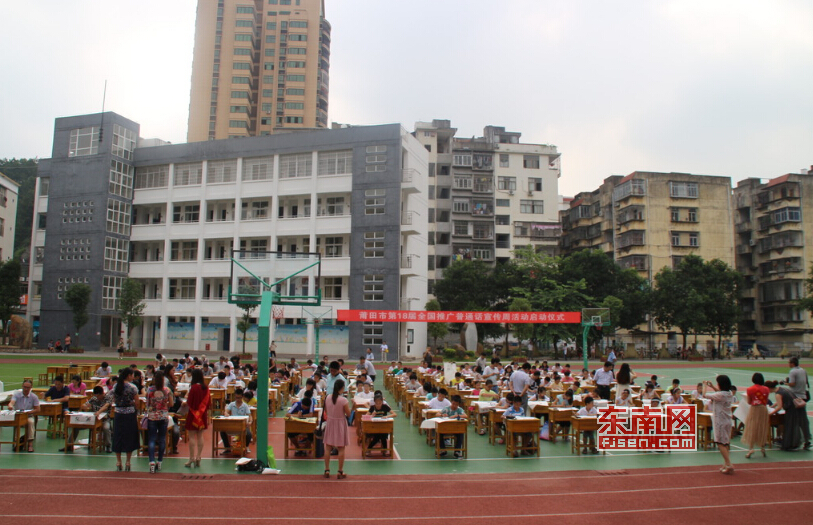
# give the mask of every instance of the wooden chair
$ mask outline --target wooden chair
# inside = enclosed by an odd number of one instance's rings
[[[467,441],[468,421],[462,420],[450,420],[448,421],[438,421],[435,431],[437,436],[435,440],[435,452],[436,458],[441,458],[441,452],[461,452],[463,457],[467,459]],[[452,447],[441,448],[442,441],[447,438],[455,439],[459,435],[463,435],[462,445],[459,449],[453,445]]]
[[[225,409],[226,389],[213,388],[209,388],[211,402],[210,407],[210,415],[214,415],[216,411],[218,416],[219,415],[224,413]]]

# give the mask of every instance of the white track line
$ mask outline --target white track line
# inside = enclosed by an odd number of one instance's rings
[[[432,476],[421,478],[416,475],[403,474],[393,479],[376,479],[377,475],[368,475],[368,479],[351,479],[343,480],[343,484],[360,483],[413,483],[425,481],[437,482],[452,481],[457,484],[470,483],[482,484],[482,479],[467,477],[457,474],[454,479]],[[636,469],[642,472],[633,471],[623,474],[623,478],[642,478],[656,476],[696,475],[703,474],[719,476],[719,470],[711,466],[701,470],[689,470],[662,472],[664,468],[684,468],[682,467],[669,467],[646,469]],[[514,478],[501,478],[494,480],[501,482],[557,481],[569,480],[600,479],[602,471],[584,471],[588,474],[565,476],[531,476],[531,474],[550,474],[550,472],[530,472],[525,476]],[[325,483],[320,474],[294,475],[297,477],[253,477],[250,482],[279,483]],[[83,476],[79,479],[123,480],[177,483],[179,474],[171,474],[166,476],[135,477],[126,475],[120,476]],[[27,481],[39,478],[76,480],[78,476],[46,473],[40,474],[40,471],[27,471],[21,474],[0,474],[0,478],[23,479]],[[809,466],[799,465],[791,465],[782,467],[744,468],[736,467],[736,473],[758,473],[766,471],[805,470],[813,470],[813,462]],[[207,483],[222,483],[224,479],[197,479],[192,481]],[[191,472],[187,475],[211,476],[216,474]],[[652,470],[659,470],[659,472],[647,472]]]
[[[428,520],[460,520],[514,518],[575,517],[617,515],[644,512],[684,511],[783,505],[813,504],[813,500],[793,500],[791,501],[780,501],[711,505],[652,508],[640,508],[624,510],[603,510],[591,512],[580,512],[576,514],[572,511],[556,513],[534,514],[469,515],[425,516],[397,516],[361,517],[357,516],[346,518],[332,516],[328,517],[274,516],[273,521],[288,520],[302,522],[329,521],[333,522],[340,521],[403,521],[412,520],[424,522]],[[7,515],[7,518],[60,518],[101,519],[118,521],[122,519],[132,519],[147,520],[156,518],[152,516],[100,515],[75,515],[69,516],[63,513],[54,515],[16,514]],[[165,519],[176,521],[220,521],[233,519],[233,514],[224,516],[210,516],[192,517],[180,516]],[[269,517],[258,517],[244,516],[239,521],[268,521]]]
[[[787,481],[752,483],[743,480],[743,484],[736,484],[672,487],[635,489],[636,493],[645,492],[684,491],[725,489],[729,488],[738,490],[743,487],[759,487],[784,486],[789,485]],[[210,500],[215,499],[244,500],[285,499],[302,499],[300,494],[287,496],[278,494],[258,496],[224,494],[222,495],[183,495],[183,499],[199,499]],[[518,498],[527,497],[564,496],[570,497],[589,496],[595,496],[597,491],[552,493],[550,490],[542,493],[514,494],[481,494],[474,497],[481,499]],[[386,500],[439,499],[450,499],[448,495],[423,495],[419,496],[387,496]],[[0,494],[11,496],[41,496],[42,492],[14,492],[0,491]],[[178,494],[137,494],[136,497],[142,497],[172,499],[177,498]],[[116,498],[133,498],[133,494],[97,494],[93,497]],[[48,496],[55,496],[72,497],[85,495],[85,493],[48,492]],[[600,495],[620,494],[629,495],[630,489],[624,490],[601,490]],[[382,496],[353,496],[353,500],[381,500]],[[320,496],[319,500],[346,500],[348,496]],[[801,484],[813,484],[813,480],[790,482],[795,486]]]

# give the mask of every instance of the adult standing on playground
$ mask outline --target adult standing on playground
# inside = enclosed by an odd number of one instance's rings
[[[147,391],[147,398],[146,402],[148,423],[148,448],[150,473],[153,474],[157,471],[161,471],[161,467],[166,446],[166,438],[169,415],[169,409],[174,403],[172,391],[164,385],[164,373],[159,370],[154,375],[153,384]],[[156,444],[158,448],[158,456],[156,460]]]
[[[532,384],[532,380],[529,374],[531,368],[530,364],[526,362],[515,372],[510,376],[509,381],[510,387],[514,395],[515,399],[521,399],[523,409],[527,410],[528,391]]]
[[[769,381],[764,385],[769,388],[772,393],[775,393],[775,400],[774,409],[769,413],[772,415],[784,409],[785,412],[783,421],[782,450],[789,451],[796,449],[801,445],[801,436],[802,432],[799,412],[794,405],[795,394],[788,388],[781,386],[775,381]]]
[[[324,445],[338,450],[338,470],[337,479],[343,479],[347,477],[343,471],[345,455],[345,449],[349,442],[348,438],[347,419],[350,414],[350,408],[347,400],[344,396],[345,381],[337,378],[333,385],[332,394],[326,398],[324,408],[327,422],[324,434]],[[330,454],[325,454],[325,467],[324,478],[330,478]]]
[[[189,442],[189,460],[184,466],[189,468],[193,466],[199,467],[204,443],[203,433],[208,427],[208,415],[211,401],[209,391],[204,381],[204,377],[201,369],[195,368],[192,372],[192,378],[187,400],[188,413],[186,419],[186,426]]]
[[[357,371],[365,371],[372,381],[375,382],[376,375],[376,371],[374,366],[371,361],[367,360],[366,356],[362,355],[356,368]]]
[[[790,371],[786,382],[794,396],[798,399],[802,399],[809,403],[810,400],[809,391],[809,380],[806,372],[803,368],[799,366],[799,358],[794,356],[790,358],[789,363]],[[807,405],[804,406],[796,407],[797,415],[803,436],[805,441],[804,446],[805,451],[811,449],[811,439],[808,416],[807,415]]]
[[[381,346],[380,344],[381,360],[382,362],[386,362],[387,358],[388,350],[389,352],[388,346],[386,340],[383,340]]]
[[[594,379],[596,386],[596,391],[601,399],[610,400],[610,385],[614,378],[614,374],[611,369],[613,365],[610,361],[606,361],[602,369],[597,370],[594,375]]]
[[[72,341],[70,334],[66,334],[66,336],[64,340],[64,345],[65,353],[70,353],[70,352]]]
[[[625,390],[631,390],[631,384],[637,376],[631,369],[629,363],[623,363],[620,368],[616,376],[617,383],[615,392],[616,392],[615,398],[617,399],[621,397],[621,393]]]
[[[755,373],[752,377],[752,381],[753,385],[746,390],[747,398],[747,402],[750,407],[745,422],[745,428],[741,442],[750,448],[745,457],[749,459],[753,454],[755,446],[759,446],[764,458],[766,454],[764,445],[768,442],[769,429],[768,402],[770,391],[765,385],[764,376],[760,373]]]
[[[719,470],[725,474],[730,474],[735,472],[730,460],[730,442],[732,426],[731,407],[734,398],[731,392],[731,383],[730,378],[726,375],[720,375],[716,377],[717,383],[716,387],[709,381],[705,381],[704,392],[704,397],[711,400],[712,418],[714,436],[714,440],[717,445],[724,460],[724,466]],[[709,393],[709,388],[715,391]]]
[[[326,379],[325,391],[329,394],[332,393],[335,383],[340,380],[344,383],[345,377],[341,373],[341,367],[339,361],[332,361],[329,366],[329,373]]]
[[[131,383],[133,376],[133,370],[129,367],[121,368],[113,393],[113,399],[115,406],[113,448],[117,458],[116,471],[122,471],[121,454],[126,453],[125,471],[131,471],[131,457],[133,452],[139,448],[139,431],[136,412],[136,401],[138,397],[138,389]]]

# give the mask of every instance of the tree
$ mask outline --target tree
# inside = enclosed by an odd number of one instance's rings
[[[444,270],[442,279],[436,282],[434,289],[435,295],[443,310],[456,311],[491,311],[499,308],[507,296],[508,290],[495,283],[495,269],[482,261],[476,260],[458,260]],[[478,338],[493,337],[503,334],[501,327],[495,323],[480,323],[476,325],[478,332]],[[461,323],[455,323],[459,330]]]
[[[533,350],[536,351],[536,346],[535,341],[531,341],[534,334],[534,325],[531,323],[514,323],[510,326],[514,335],[520,343],[524,340],[530,340],[533,347]],[[509,307],[509,311],[514,312],[530,312],[532,309],[531,303],[528,299],[521,297],[516,297],[511,300]],[[506,330],[506,335],[505,339],[506,343],[506,349],[508,346],[508,330]]]
[[[237,307],[244,311],[241,319],[237,322],[236,327],[242,334],[242,353],[245,354],[246,352],[245,348],[246,344],[246,335],[251,326],[251,315],[253,311],[258,305],[251,303],[237,303]],[[238,293],[242,295],[257,293],[255,288],[241,286]]]
[[[448,333],[448,325],[445,323],[436,322],[438,323],[428,323],[427,330],[428,335],[433,338],[434,343],[432,347],[437,348],[437,339],[445,337]],[[441,309],[440,303],[435,298],[426,303],[425,308],[426,311],[440,311]]]
[[[797,302],[797,309],[802,310],[806,310],[813,314],[813,265],[811,265],[810,273],[810,277],[805,280],[806,296]]]
[[[141,325],[143,321],[142,315],[145,308],[143,288],[139,282],[133,279],[127,278],[123,282],[118,301],[118,312],[122,320],[127,325],[127,341],[129,341],[131,332],[136,327]]]
[[[705,275],[706,282],[703,290],[706,297],[706,309],[705,316],[708,330],[712,333],[717,335],[717,348],[721,349],[723,337],[728,337],[732,336],[740,320],[739,300],[743,279],[741,274],[719,259],[713,259],[705,264]]]
[[[0,320],[2,323],[1,331],[5,337],[7,334],[7,329],[12,315],[20,305],[20,273],[21,269],[19,261],[15,259],[10,259],[4,263],[0,263]]]
[[[676,326],[682,333],[682,347],[686,348],[687,338],[690,333],[697,333],[707,326],[706,315],[706,299],[703,294],[705,284],[703,259],[695,255],[689,255],[683,259],[676,270],[665,266],[655,277],[656,286],[653,295],[653,308],[658,326],[664,330]]]
[[[73,323],[77,334],[83,326],[87,324],[89,320],[87,309],[91,299],[92,288],[86,284],[72,284],[66,291],[64,298],[72,310],[73,316]]]

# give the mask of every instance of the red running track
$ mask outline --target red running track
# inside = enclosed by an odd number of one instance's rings
[[[0,470],[0,522],[4,525],[70,523],[133,523],[159,517],[166,523],[218,522],[263,523],[362,523],[386,521],[408,525],[483,523],[538,524],[554,519],[556,524],[615,523],[623,524],[653,522],[660,525],[721,522],[742,524],[763,523],[805,523],[813,513],[813,462],[803,462],[739,465],[734,475],[722,475],[713,467],[694,467],[616,471],[543,472],[528,474],[413,476],[358,476],[340,480],[309,476],[286,476],[178,474]]]

